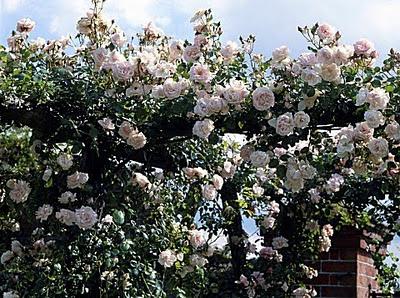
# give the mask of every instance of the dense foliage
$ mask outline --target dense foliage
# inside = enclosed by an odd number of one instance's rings
[[[193,18],[194,39],[182,42],[169,37],[151,23],[130,40],[113,21],[107,20],[102,13],[102,1],[94,1],[94,8],[77,22],[77,37],[58,40],[29,39],[35,24],[31,19],[20,20],[9,38],[7,47],[0,47],[0,187],[0,289],[6,297],[278,297],[311,297],[316,292],[306,283],[318,273],[304,263],[330,248],[332,235],[347,225],[370,233],[369,242],[376,250],[392,240],[399,227],[400,95],[399,76],[400,55],[392,51],[381,66],[373,66],[378,54],[370,41],[362,39],[351,45],[341,44],[339,32],[327,23],[298,29],[308,42],[308,50],[296,58],[291,58],[286,45],[275,49],[270,58],[254,52],[255,37],[241,38],[239,42],[221,43],[222,29],[209,10],[198,11]],[[377,253],[381,287],[389,292],[396,285],[397,269],[387,265]],[[245,218],[257,223],[256,235],[250,235],[242,223]]]

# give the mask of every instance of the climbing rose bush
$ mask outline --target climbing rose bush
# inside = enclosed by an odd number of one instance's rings
[[[327,23],[297,28],[306,40],[306,51],[294,58],[286,46],[281,46],[264,55],[257,53],[253,35],[236,41],[221,42],[222,29],[209,10],[198,11],[191,20],[194,35],[184,42],[166,35],[151,22],[132,38],[115,23],[103,16],[103,1],[93,1],[93,8],[77,22],[77,36],[57,40],[31,39],[29,35],[37,25],[30,19],[21,19],[0,51],[0,246],[1,255],[0,288],[4,297],[120,297],[311,297],[317,294],[309,284],[319,273],[308,264],[330,249],[332,236],[349,226],[366,231],[371,251],[377,251],[391,241],[399,229],[400,90],[398,77],[400,54],[392,50],[381,66],[374,66],[378,55],[371,40],[361,39],[349,45],[341,43],[339,31]],[[382,289],[389,291],[396,286],[397,268],[383,262],[384,256],[375,254]],[[255,222],[257,230],[251,234],[243,223]]]

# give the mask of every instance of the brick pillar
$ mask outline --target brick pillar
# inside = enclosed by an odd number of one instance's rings
[[[312,281],[311,283],[318,292],[318,297],[346,297],[369,298],[369,286],[373,291],[378,288],[375,278],[377,272],[375,268],[370,254],[366,250],[367,245],[361,231],[351,228],[344,228],[341,232],[337,233],[332,239],[332,246],[330,251],[321,255],[321,260],[312,266],[319,271],[319,276]]]

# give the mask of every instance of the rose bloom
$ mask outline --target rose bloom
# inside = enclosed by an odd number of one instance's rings
[[[206,239],[204,231],[195,229],[189,231],[189,240],[191,245],[196,249],[203,246],[206,242]]]
[[[195,45],[190,45],[186,47],[183,52],[183,59],[188,63],[190,63],[198,60],[201,56],[201,54],[200,47],[199,47]]]
[[[115,129],[115,125],[114,124],[110,118],[106,117],[107,118],[104,118],[100,120],[98,120],[98,122],[104,129],[109,130],[113,130]]]
[[[89,35],[91,32],[91,22],[92,22],[90,18],[86,17],[82,17],[77,23],[76,29],[77,29],[80,34]]]
[[[180,83],[179,82],[175,82],[172,78],[169,78],[165,80],[163,86],[163,91],[166,97],[172,99],[179,97],[182,91],[182,88]]]
[[[265,259],[272,259],[277,253],[277,251],[271,247],[262,247],[259,252],[260,256],[261,257]]]
[[[106,69],[104,70],[108,70],[112,69],[112,68],[115,63],[119,63],[126,62],[126,60],[125,56],[121,53],[115,50],[113,51],[107,55],[106,59],[103,63],[102,68]]]
[[[376,128],[382,125],[384,125],[385,121],[385,119],[383,115],[380,111],[373,110],[369,110],[364,113],[364,118],[370,128]]]
[[[276,132],[277,133],[282,136],[288,135],[292,133],[294,128],[294,122],[293,117],[291,113],[286,113],[284,114],[279,116],[276,120],[275,126]]]
[[[69,202],[73,202],[77,200],[76,198],[76,194],[73,193],[69,191],[65,191],[67,192],[62,193],[58,200],[61,204],[68,204]]]
[[[68,154],[62,153],[57,158],[57,162],[61,167],[64,170],[68,170],[73,165],[72,156]]]
[[[294,122],[295,126],[299,128],[303,128],[307,127],[310,121],[310,119],[309,115],[302,111],[298,112],[297,111],[294,115]]]
[[[330,178],[327,182],[325,186],[326,191],[329,193],[337,192],[340,190],[340,186],[344,183],[344,178],[340,174],[334,173],[336,174],[332,174]]]
[[[229,81],[229,85],[224,89],[223,95],[226,101],[231,104],[238,104],[244,101],[246,96],[248,96],[249,92],[246,87],[245,83],[240,80],[232,79]]]
[[[97,214],[91,207],[83,206],[79,209],[75,210],[75,222],[78,227],[82,229],[89,229],[93,227],[97,221]]]
[[[274,94],[269,88],[265,87],[258,87],[253,93],[253,105],[256,109],[260,111],[264,111],[269,109],[274,106],[275,102],[275,98]]]
[[[95,62],[96,67],[99,68],[101,67],[106,60],[109,54],[107,49],[103,48],[97,48],[92,52],[93,58]]]
[[[373,135],[374,131],[374,129],[369,127],[368,123],[367,122],[363,122],[357,124],[354,130],[354,139],[358,141],[367,141],[371,139]]]
[[[245,144],[247,145],[243,145],[240,150],[240,157],[245,161],[250,161],[250,157],[251,155],[254,151],[254,146],[253,146],[249,144]]]
[[[280,249],[285,247],[289,247],[287,238],[282,237],[274,237],[272,241],[272,245],[274,249]]]
[[[388,145],[388,143],[386,139],[380,137],[378,138],[372,138],[368,144],[368,148],[373,155],[379,158],[382,158],[387,156],[389,152]]]
[[[123,33],[119,31],[111,35],[111,41],[114,46],[122,48],[126,41],[126,38]]]
[[[358,106],[360,106],[364,104],[367,100],[369,92],[367,88],[361,87],[363,88],[360,88],[356,96],[356,101],[355,105]]]
[[[142,132],[138,133],[131,133],[128,138],[127,141],[128,145],[132,146],[135,150],[137,150],[143,148],[147,142],[147,138],[145,136]]]
[[[15,254],[19,256],[22,256],[23,254],[23,250],[24,248],[21,243],[17,240],[13,240],[11,244],[11,251]]]
[[[331,64],[333,60],[333,53],[334,55],[333,49],[327,46],[323,47],[324,48],[319,49],[316,55],[317,60],[319,63],[326,64]]]
[[[315,53],[303,53],[299,56],[298,60],[301,66],[306,67],[313,66],[317,63],[317,59]]]
[[[400,125],[395,121],[393,121],[385,127],[385,132],[388,137],[397,141],[400,140]]]
[[[262,168],[266,166],[269,162],[269,156],[266,152],[260,151],[253,151],[250,156],[250,160],[253,166]]]
[[[223,178],[219,175],[218,174],[214,174],[212,180],[214,186],[217,190],[221,190],[224,182]]]
[[[56,212],[56,217],[60,222],[65,224],[69,226],[73,225],[76,219],[76,215],[75,212],[72,211],[67,209],[60,209],[60,211],[58,212]]]
[[[325,225],[324,225],[321,232],[322,236],[327,237],[332,237],[334,232],[332,225],[328,224],[327,224]]]
[[[313,86],[321,82],[321,78],[318,73],[314,70],[310,68],[305,68],[307,69],[303,69],[301,73],[301,78],[310,85]]]
[[[123,121],[120,126],[119,131],[118,130],[119,135],[125,139],[127,139],[130,135],[131,134],[136,134],[138,133],[137,129],[133,128],[129,122],[127,121]]]
[[[207,46],[207,45],[209,41],[208,42],[208,37],[202,34],[197,34],[199,35],[195,35],[194,40],[194,45],[199,47],[203,47]]]
[[[131,179],[132,184],[134,185],[138,185],[140,188],[145,189],[150,187],[151,185],[151,184],[147,177],[144,175],[140,173],[136,172],[137,173],[134,173]]]
[[[169,249],[162,251],[159,255],[158,262],[163,266],[167,268],[172,267],[173,265],[177,260],[177,258],[175,252]]]
[[[283,45],[283,46],[276,48],[272,53],[272,57],[273,61],[278,62],[282,61],[289,57],[289,50],[287,46]]]
[[[322,65],[320,74],[323,80],[331,82],[337,82],[339,81],[341,72],[340,69],[335,63],[330,63],[332,64],[328,64]]]
[[[203,178],[208,175],[208,174],[207,170],[203,169],[199,167],[193,168],[185,167],[187,168],[183,168],[183,171],[185,174],[189,179],[200,178],[200,179]]]
[[[228,61],[232,60],[233,56],[237,54],[239,50],[239,49],[238,45],[234,42],[230,41],[228,41],[225,46],[221,49],[221,54],[224,58],[224,60]]]
[[[254,185],[253,183],[252,190],[255,197],[261,197],[264,193],[265,192],[264,188],[260,186],[256,183]]]
[[[125,62],[117,62],[112,65],[111,70],[112,68],[113,77],[118,81],[127,81],[133,77],[134,75],[134,66],[131,62],[127,61],[123,61]]]
[[[340,45],[339,47],[338,45],[334,51],[333,59],[335,64],[342,65],[348,63],[350,57],[354,55],[354,49],[352,46],[348,45]]]
[[[209,119],[206,119],[202,121],[196,121],[193,128],[193,134],[205,140],[208,139],[209,136],[214,129],[214,123],[213,121]]]
[[[237,167],[229,161],[225,161],[221,170],[221,175],[222,177],[227,179],[228,178],[232,178],[234,175],[236,171]]]
[[[385,109],[389,101],[389,96],[385,91],[384,89],[380,88],[374,88],[372,91],[368,92],[368,94],[366,98],[366,100],[369,104],[369,109],[374,110]]]
[[[169,47],[169,59],[170,61],[174,61],[181,58],[183,54],[183,45],[182,41],[172,41]]]
[[[13,252],[9,250],[8,250],[1,255],[1,260],[0,260],[3,265],[12,259],[14,256]]]
[[[268,229],[269,228],[273,228],[274,225],[276,220],[274,217],[270,216],[265,216],[261,222],[261,224],[264,228]]]
[[[26,201],[31,191],[30,184],[22,180],[18,180],[17,182],[13,183],[12,184],[11,190],[9,194],[12,201],[16,203],[21,203]],[[7,187],[11,184],[7,183]]]
[[[88,181],[89,177],[87,173],[77,172],[77,170],[74,174],[67,176],[67,187],[71,189],[78,188],[80,188]]]
[[[191,266],[196,267],[196,266],[203,267],[208,263],[208,261],[207,259],[203,257],[198,254],[194,254],[194,255],[189,256],[189,261]]]
[[[331,40],[335,35],[337,31],[336,28],[335,28],[329,24],[325,23],[321,23],[323,24],[319,25],[316,32],[319,38],[323,40]]]
[[[214,200],[216,198],[217,194],[216,188],[212,185],[211,184],[207,184],[202,187],[202,196],[207,200]]]
[[[197,63],[193,65],[190,70],[190,79],[193,81],[200,83],[205,83],[209,82],[212,78],[212,75],[207,65]]]
[[[17,22],[17,25],[16,30],[21,33],[29,33],[33,30],[35,26],[35,22],[32,20],[28,18],[23,18]]]
[[[360,39],[353,45],[355,54],[359,55],[360,56],[364,56],[369,57],[375,51],[374,46],[374,44],[370,41],[366,39]]]
[[[153,40],[164,35],[164,32],[159,28],[152,22],[150,22],[145,26],[143,27],[144,33],[147,39],[149,40]]]
[[[159,99],[165,97],[164,90],[162,85],[157,85],[153,87],[151,91],[151,96],[156,99]]]
[[[320,248],[319,248],[321,252],[328,252],[330,249],[331,245],[331,241],[329,237],[325,237],[323,236],[319,238],[319,240]]]
[[[42,223],[42,221],[46,221],[48,218],[53,212],[53,207],[48,204],[45,204],[38,208],[38,209],[35,214],[36,215],[36,219],[39,219]]]

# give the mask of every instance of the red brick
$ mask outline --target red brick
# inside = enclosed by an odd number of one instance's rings
[[[322,272],[355,272],[356,268],[356,263],[351,261],[344,261],[346,262],[340,261],[322,261]]]
[[[373,265],[371,265],[364,263],[358,263],[357,266],[357,274],[359,274],[366,275],[371,277],[375,277],[377,273],[377,271]]]
[[[344,287],[338,286],[336,287],[321,287],[321,297],[356,297],[356,291],[354,287]]]
[[[353,287],[356,283],[356,274],[353,272],[348,275],[344,275],[332,274],[330,276],[330,285],[353,285]]]
[[[340,254],[338,249],[330,249],[329,254],[329,258],[332,260],[339,260],[340,258]]]
[[[319,274],[316,278],[312,279],[310,283],[312,285],[329,285],[330,283],[330,275],[328,274]]]
[[[357,255],[356,251],[353,247],[353,249],[341,249],[340,252],[340,258],[343,260],[355,260]]]

